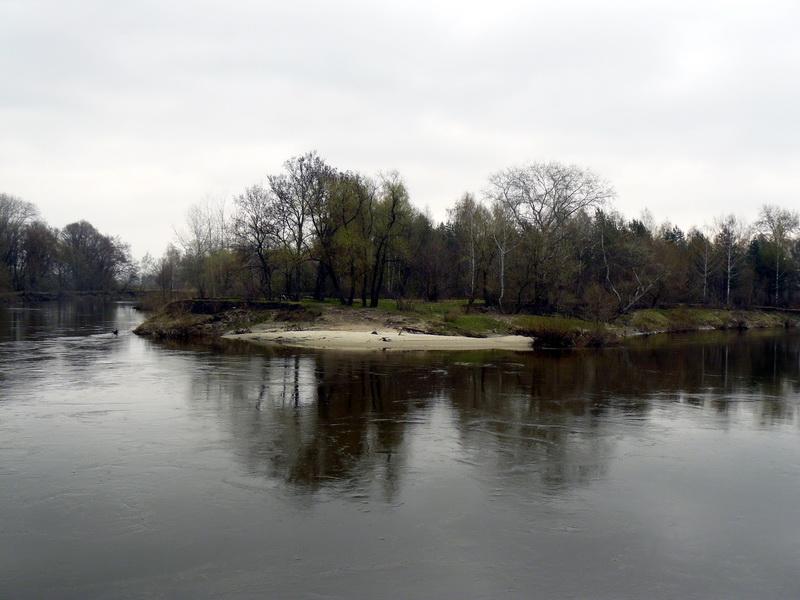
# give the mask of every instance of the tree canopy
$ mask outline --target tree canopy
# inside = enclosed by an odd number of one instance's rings
[[[87,221],[77,221],[59,230],[46,225],[32,204],[5,194],[0,195],[0,287],[10,290],[104,290],[134,285],[168,294],[178,290],[205,297],[222,296],[334,299],[344,305],[377,306],[382,298],[461,298],[505,311],[558,312],[606,319],[638,307],[684,303],[720,306],[800,305],[800,221],[796,212],[765,204],[758,220],[751,225],[732,215],[722,215],[710,225],[682,229],[668,221],[657,225],[648,213],[632,219],[613,209],[614,187],[588,168],[552,162],[511,167],[490,175],[482,195],[467,193],[455,200],[442,223],[415,207],[401,175],[395,171],[372,176],[332,166],[314,151],[286,160],[281,171],[265,175],[264,183],[246,187],[229,202],[200,203],[192,207],[175,240],[158,259],[148,256],[136,265],[122,240],[100,233]]]

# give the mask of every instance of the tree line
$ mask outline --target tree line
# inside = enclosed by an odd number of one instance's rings
[[[412,299],[466,298],[470,305],[478,301],[503,311],[556,312],[605,319],[637,307],[688,303],[712,306],[800,305],[800,244],[797,212],[765,204],[757,221],[748,224],[732,215],[722,216],[709,225],[685,231],[668,222],[656,224],[648,214],[630,220],[613,208],[614,188],[589,169],[552,162],[512,167],[490,175],[480,196],[466,193],[449,208],[445,221],[438,223],[412,204],[402,178],[395,171],[375,177],[335,168],[314,152],[288,159],[280,172],[268,175],[264,183],[246,188],[230,202],[196,204],[190,209],[185,225],[160,258],[148,256],[134,266],[123,243],[100,234],[83,221],[56,232],[36,219],[33,207],[4,195],[3,205],[27,206],[27,218],[0,216],[5,250],[7,284],[19,289],[40,285],[130,285],[134,280],[143,288],[161,290],[165,297],[180,289],[203,297],[298,298],[334,299],[344,305],[375,307],[381,298]],[[92,228],[93,245],[72,241],[75,227]],[[94,252],[102,237],[113,252]],[[37,235],[48,250],[39,258]],[[102,255],[109,262],[103,266],[90,258]],[[87,250],[70,255],[75,244]],[[67,266],[74,255],[81,267]]]
[[[118,238],[103,234],[87,221],[73,222],[60,229],[48,225],[41,217],[36,207],[31,203],[7,194],[0,193],[0,291],[41,292],[87,291],[110,292],[131,286],[136,280],[136,265],[131,256],[129,246]]]

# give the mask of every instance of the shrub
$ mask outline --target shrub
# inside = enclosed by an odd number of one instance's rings
[[[409,300],[401,298],[396,299],[396,310],[403,312],[414,312],[415,308],[414,304]]]

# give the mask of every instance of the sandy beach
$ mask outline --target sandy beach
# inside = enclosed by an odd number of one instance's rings
[[[528,351],[532,350],[532,339],[528,337],[511,335],[480,338],[412,333],[393,330],[352,331],[345,330],[266,330],[240,334],[228,334],[223,337],[265,345],[359,351],[406,351],[443,350],[501,350]]]

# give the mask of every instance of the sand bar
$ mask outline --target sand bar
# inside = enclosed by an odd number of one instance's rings
[[[395,330],[354,331],[344,330],[299,330],[295,331],[277,330],[266,330],[249,333],[225,335],[225,338],[250,342],[258,344],[308,348],[365,351],[476,350],[503,350],[526,351],[532,350],[532,339],[524,336],[495,336],[483,338],[422,334],[405,332],[399,333]]]

